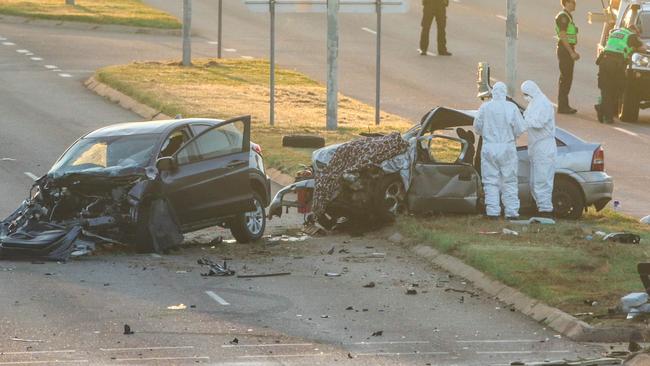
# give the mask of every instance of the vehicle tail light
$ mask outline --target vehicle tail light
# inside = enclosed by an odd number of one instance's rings
[[[257,154],[262,155],[262,149],[260,145],[253,143],[251,143],[251,146],[252,150],[256,152]]]
[[[593,154],[591,167],[591,171],[605,171],[605,160],[604,149],[600,145],[594,152]]]

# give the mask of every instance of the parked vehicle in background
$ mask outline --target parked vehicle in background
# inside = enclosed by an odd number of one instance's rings
[[[596,14],[592,13],[589,19],[590,23],[603,22],[603,29],[600,41],[597,47],[598,56],[605,48],[609,34],[613,29],[625,28],[635,25],[641,32],[640,37],[650,50],[650,0],[610,0],[608,7],[604,9],[603,13]],[[620,104],[620,120],[628,122],[637,122],[640,109],[650,108],[650,53],[634,53],[626,72],[626,86]]]
[[[27,256],[48,257],[52,252],[68,254],[76,241],[111,241],[131,243],[140,251],[163,251],[182,242],[182,233],[217,225],[229,228],[238,242],[248,242],[261,238],[266,222],[265,208],[270,200],[270,180],[266,177],[260,146],[250,142],[250,115],[225,121],[210,119],[184,119],[117,124],[99,129],[82,137],[66,150],[46,175],[36,181],[29,196],[17,210],[0,224],[0,256]]]

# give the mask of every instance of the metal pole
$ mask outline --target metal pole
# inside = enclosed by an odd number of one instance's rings
[[[375,115],[375,124],[378,125],[380,124],[380,111],[381,81],[381,37],[382,15],[382,0],[376,0],[377,23],[376,44],[376,92]]]
[[[328,34],[327,45],[327,60],[328,64],[327,87],[327,115],[326,128],[329,130],[337,130],[338,79],[338,59],[339,37],[338,20],[339,0],[327,0],[327,7],[328,21],[327,30]]]
[[[223,3],[222,0],[219,0],[218,5],[218,58],[222,58],[222,7]]]
[[[275,4],[276,0],[270,0],[269,4],[270,8],[270,125],[274,127],[274,119],[275,89]]]
[[[517,42],[518,34],[517,11],[517,0],[507,0],[506,40],[506,83],[508,87],[508,93],[511,97],[515,97],[517,77]]]
[[[191,30],[191,0],[183,0],[183,19],[182,32],[183,42],[182,49],[183,47],[182,64],[184,66],[191,66],[191,40],[190,36]]]

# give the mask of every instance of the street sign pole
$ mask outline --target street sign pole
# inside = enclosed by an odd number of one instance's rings
[[[183,16],[182,33],[183,41],[182,48],[183,52],[182,59],[182,66],[191,66],[191,41],[190,37],[191,27],[191,0],[183,0]]]
[[[376,42],[376,90],[375,113],[375,124],[378,125],[380,124],[380,107],[381,85],[381,37],[382,15],[382,0],[376,0],[377,25]]]
[[[219,0],[218,3],[218,59],[222,58],[222,12],[223,6],[222,0]]]
[[[274,126],[275,88],[275,6],[276,0],[269,0],[270,22],[270,115],[269,119],[271,127]]]
[[[507,0],[506,38],[506,82],[508,89],[508,94],[512,97],[514,97],[516,92],[517,72],[517,41],[518,35],[517,12],[517,0]]]
[[[327,29],[327,60],[328,64],[327,87],[327,115],[326,128],[329,130],[336,130],[338,122],[337,112],[338,94],[338,59],[339,37],[338,19],[339,5],[339,0],[327,0],[327,16],[328,20]]]

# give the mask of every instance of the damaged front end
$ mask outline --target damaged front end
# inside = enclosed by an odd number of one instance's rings
[[[86,251],[100,243],[120,243],[129,242],[135,235],[144,201],[150,193],[155,182],[143,171],[132,171],[123,174],[109,175],[86,173],[73,173],[60,176],[46,175],[37,180],[31,188],[29,197],[21,204],[17,210],[0,223],[0,258],[34,258],[61,261],[66,261],[75,250]]]

